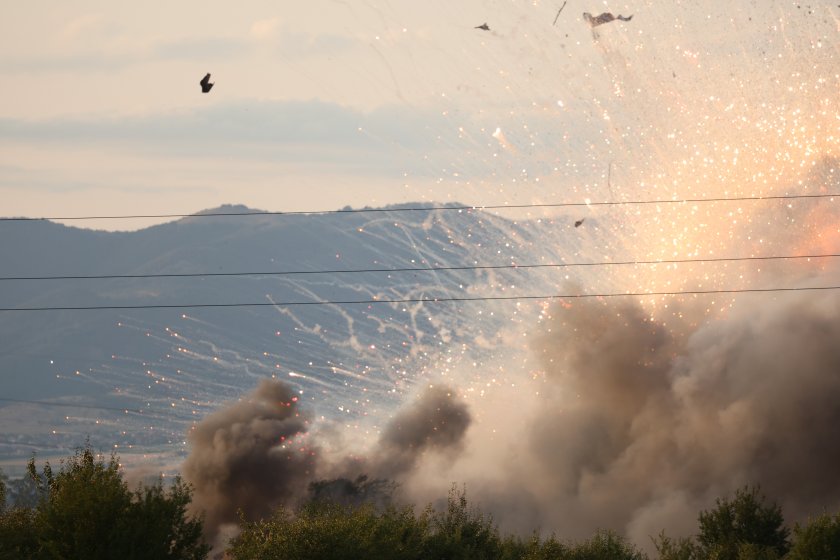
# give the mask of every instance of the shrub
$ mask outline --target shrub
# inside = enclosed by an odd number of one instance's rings
[[[785,556],[790,547],[788,539],[789,531],[784,525],[784,520],[779,506],[775,504],[767,504],[765,498],[756,487],[747,487],[737,491],[733,499],[717,499],[715,509],[701,512],[699,516],[700,531],[698,541],[706,557],[716,560],[737,560],[743,555],[749,558],[765,557],[771,552],[779,557]],[[755,556],[759,554],[766,556]]]
[[[49,464],[45,464],[41,473],[37,471],[33,457],[27,469],[40,498],[36,508],[16,508],[3,514],[3,530],[18,531],[14,546],[22,552],[16,557],[83,558],[89,560],[118,558],[130,560],[146,558],[180,560],[205,559],[210,549],[201,539],[202,523],[200,519],[189,518],[185,510],[191,499],[191,489],[178,478],[165,489],[162,480],[131,493],[124,482],[117,458],[113,455],[108,462],[95,455],[88,444],[62,463],[59,473],[54,474]]]
[[[804,526],[797,524],[794,528],[794,544],[787,558],[791,560],[812,560],[819,559],[840,558],[840,514],[833,516],[825,513],[811,520]]]

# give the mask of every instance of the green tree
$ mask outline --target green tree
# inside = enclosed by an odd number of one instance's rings
[[[129,509],[131,497],[121,476],[116,460],[113,456],[108,464],[96,459],[92,450],[87,446],[65,462],[56,476],[47,462],[42,475],[37,472],[33,458],[28,465],[30,474],[45,497],[38,506],[36,517],[42,545],[48,557],[59,558],[108,558],[118,552],[116,531],[118,522],[123,513]]]
[[[782,558],[777,551],[772,547],[760,545],[752,543],[742,543],[738,545],[737,556],[737,560],[779,560]]]
[[[0,512],[0,560],[17,560],[34,557],[39,548],[35,526],[33,509],[13,507]]]
[[[787,559],[792,560],[811,560],[834,559],[840,558],[840,514],[833,516],[825,513],[815,518],[810,519],[806,525],[795,525],[793,532],[794,536],[794,544]]]
[[[448,494],[447,506],[445,510],[437,512],[427,509],[426,514],[431,518],[431,533],[424,544],[424,558],[438,558],[452,560],[465,559],[495,559],[500,556],[502,549],[502,540],[491,518],[468,506],[465,490],[459,492],[454,486]]]
[[[543,541],[536,532],[527,542],[521,544],[519,550],[518,554],[509,554],[508,558],[518,558],[522,560],[562,560],[568,558],[570,551],[570,547],[557,539],[554,534]]]
[[[269,520],[250,522],[243,519],[240,523],[241,533],[230,542],[227,552],[230,557],[236,560],[348,560],[363,558],[373,560],[411,560],[420,559],[421,546],[428,527],[424,518],[417,518],[411,508],[398,509],[389,507],[378,513],[371,503],[356,507],[330,502],[314,502],[305,506],[295,515],[282,508],[278,509]]]
[[[573,560],[646,560],[646,555],[622,537],[611,531],[598,531],[593,537],[574,546],[564,559]]]
[[[13,507],[6,504],[7,493],[6,476],[0,470],[0,560],[14,560],[31,557],[37,549],[37,543],[35,535],[33,519],[33,512],[29,509]]]
[[[202,521],[188,517],[187,511],[192,495],[191,488],[177,476],[169,486],[164,487],[162,477],[154,485],[148,485],[135,491],[129,509],[122,516],[118,531],[128,543],[129,554],[120,557],[127,559],[147,558],[196,560],[207,557],[210,548],[202,540]]]
[[[702,560],[701,550],[692,538],[680,538],[674,539],[667,536],[663,530],[657,538],[652,539],[658,554],[659,560]]]
[[[294,514],[281,508],[269,520],[253,521],[241,520],[241,533],[232,540],[227,552],[235,560],[265,559],[338,560],[362,558],[376,560],[440,559],[445,560],[472,559],[511,560],[521,558],[526,547],[517,539],[502,540],[491,519],[469,507],[465,495],[453,488],[449,495],[446,509],[437,512],[429,506],[418,516],[411,507],[398,509],[393,506],[378,508],[370,503],[355,506],[323,500],[313,501]],[[547,557],[533,556],[534,560]]]
[[[764,496],[757,487],[746,487],[737,491],[733,499],[717,499],[715,509],[700,512],[699,519],[700,530],[698,541],[705,557],[715,560],[738,560],[742,557],[747,558],[766,558],[768,554],[773,554],[777,557],[783,557],[788,551],[790,547],[788,539],[789,531],[784,525],[784,520],[779,506],[775,504],[767,504]]]
[[[0,468],[0,515],[4,512],[6,507],[7,485],[8,478]]]
[[[114,558],[134,559],[147,558],[180,559],[198,559],[207,557],[210,548],[201,541],[202,520],[187,518],[186,507],[191,497],[191,489],[178,479],[167,490],[163,488],[162,481],[132,493],[123,480],[117,457],[111,456],[108,462],[96,456],[88,444],[62,463],[60,471],[55,475],[48,462],[44,465],[42,474],[38,474],[33,458],[29,464],[29,472],[42,497],[34,513],[34,529],[37,536],[40,557],[62,559],[83,558],[92,560]]]

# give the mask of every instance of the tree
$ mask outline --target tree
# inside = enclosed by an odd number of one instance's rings
[[[84,557],[93,559],[113,557],[117,551],[118,536],[116,530],[120,516],[130,508],[131,497],[121,476],[114,456],[108,464],[96,459],[90,447],[86,446],[63,464],[60,472],[54,476],[48,462],[45,466],[43,474],[38,474],[33,457],[29,464],[29,473],[45,497],[38,506],[36,517],[42,545],[49,556],[60,558]]]
[[[15,560],[32,556],[38,548],[34,530],[33,514],[31,510],[17,507],[7,506],[6,501],[7,494],[6,475],[0,471],[0,560]]]
[[[505,547],[510,551],[506,558],[517,558],[523,560],[560,560],[568,558],[570,551],[570,547],[560,541],[553,535],[544,540],[540,538],[539,534],[534,533],[530,539],[524,543],[516,539],[508,538],[505,542]]]
[[[502,540],[491,519],[469,508],[465,495],[454,488],[450,492],[446,510],[437,512],[429,506],[417,516],[412,507],[398,508],[391,505],[380,509],[370,503],[354,506],[321,499],[309,503],[294,514],[282,508],[276,511],[270,520],[250,522],[243,519],[240,524],[241,532],[231,543],[227,553],[236,560],[266,559],[337,560],[364,558],[373,560],[468,559],[506,560],[521,557],[525,548],[515,539]],[[328,488],[337,488],[331,481]],[[543,555],[532,558],[549,558]]]
[[[742,555],[746,558],[767,558],[771,553],[777,557],[782,557],[788,552],[790,545],[788,540],[789,530],[784,525],[784,520],[779,506],[775,504],[766,504],[766,499],[757,487],[746,487],[738,490],[732,500],[718,498],[715,508],[709,511],[702,511],[699,515],[700,532],[698,540],[704,556],[716,560],[738,560]]]
[[[45,464],[42,474],[38,474],[33,458],[29,464],[29,472],[42,497],[34,513],[34,527],[41,556],[49,558],[84,558],[92,560],[114,558],[134,559],[149,558],[180,559],[198,559],[207,557],[210,548],[201,541],[202,520],[186,518],[186,507],[191,498],[191,489],[178,479],[165,491],[161,481],[131,493],[123,480],[117,457],[112,455],[109,461],[97,457],[88,444],[63,463],[59,473],[54,475],[49,463]]]
[[[624,538],[611,531],[598,531],[592,538],[576,545],[565,558],[569,560],[646,560],[646,556]]]
[[[455,486],[449,492],[446,509],[435,513],[429,508],[426,513],[431,519],[431,534],[424,544],[424,558],[444,558],[453,560],[462,559],[494,559],[499,557],[502,547],[502,540],[491,518],[468,506],[465,490],[459,492]]]
[[[680,538],[674,539],[667,536],[663,530],[656,539],[652,540],[659,556],[659,560],[701,560],[701,550],[692,538]]]
[[[8,478],[0,468],[0,515],[4,512],[6,507],[7,485]]]
[[[0,513],[0,560],[18,560],[24,558],[33,558],[38,548],[38,544],[34,521],[34,515],[31,509],[12,507]]]
[[[206,557],[210,548],[202,542],[202,521],[188,518],[187,511],[192,495],[191,488],[177,476],[170,486],[164,488],[162,477],[154,484],[143,487],[135,491],[129,509],[123,516],[118,530],[128,542],[129,554],[121,557],[127,559],[138,558],[182,559],[197,560]]]
[[[354,560],[360,558],[375,560],[419,560],[422,542],[426,534],[427,526],[424,520],[416,518],[411,508],[398,509],[390,507],[378,513],[371,504],[355,507],[329,502],[313,502],[305,506],[295,515],[280,507],[269,520],[250,522],[242,519],[240,525],[241,533],[231,541],[227,554],[235,560]]]
[[[840,514],[833,516],[825,513],[811,520],[804,526],[797,524],[794,528],[794,544],[787,559],[792,560],[810,560],[826,558],[840,558]]]

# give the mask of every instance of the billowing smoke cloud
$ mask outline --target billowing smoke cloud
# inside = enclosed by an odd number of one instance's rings
[[[205,513],[205,531],[212,539],[223,524],[237,522],[237,511],[242,510],[249,519],[269,515],[274,508],[295,498],[305,488],[314,468],[314,449],[300,441],[306,436],[308,423],[297,404],[297,398],[287,385],[264,379],[255,391],[239,401],[206,417],[195,428],[189,435],[191,451],[182,468],[185,478],[194,485],[194,506]]]
[[[379,440],[371,467],[376,476],[394,479],[414,469],[423,453],[427,450],[455,454],[461,450],[466,431],[470,424],[471,417],[466,404],[459,400],[452,389],[442,386],[435,386],[426,390],[417,400],[398,412],[385,428]]]
[[[836,435],[840,418],[840,297],[832,292],[804,292],[768,298],[743,297],[733,311],[689,332],[689,319],[678,329],[652,320],[639,304],[625,300],[583,300],[555,307],[534,345],[543,366],[546,382],[531,404],[536,412],[521,430],[495,446],[515,449],[515,461],[503,460],[492,477],[483,478],[476,463],[462,465],[458,472],[472,477],[475,494],[506,529],[526,531],[539,527],[572,537],[586,536],[600,526],[621,531],[643,546],[664,528],[673,534],[696,533],[697,511],[712,506],[715,497],[726,495],[745,484],[760,484],[768,496],[781,503],[790,520],[840,507],[840,489],[836,484],[836,467],[840,462],[840,443]],[[492,445],[487,440],[468,441],[469,450]]]
[[[393,503],[394,499],[407,498],[412,502],[422,498],[404,490],[403,484],[415,477],[421,477],[431,461],[442,461],[442,465],[451,466],[463,451],[472,418],[466,403],[452,388],[438,385],[426,388],[396,413],[384,427],[378,440],[362,453],[345,447],[330,459],[321,460],[318,476],[319,480],[311,489],[310,499],[323,499],[350,505],[369,503],[379,506]]]
[[[673,534],[694,534],[698,511],[745,484],[761,484],[765,492],[783,506],[790,520],[840,506],[840,490],[835,483],[840,454],[836,431],[840,421],[840,297],[834,292],[801,292],[765,298],[745,296],[723,316],[702,321],[685,309],[683,323],[662,325],[633,300],[580,300],[555,306],[533,343],[545,376],[538,395],[519,400],[508,394],[509,406],[477,400],[477,415],[489,412],[496,424],[517,424],[517,429],[489,438],[471,429],[474,415],[450,387],[431,387],[395,414],[371,449],[355,461],[321,459],[316,477],[312,455],[278,448],[279,443],[304,433],[307,427],[285,385],[264,382],[250,398],[206,418],[192,435],[193,451],[183,471],[196,486],[196,505],[206,509],[210,529],[233,520],[238,507],[251,516],[267,515],[273,507],[304,495],[309,483],[325,476],[349,480],[363,474],[404,484],[405,499],[420,504],[436,500],[452,481],[466,483],[473,497],[507,530],[526,532],[539,528],[572,538],[588,536],[598,527],[619,530],[643,546],[664,528]],[[446,463],[425,460],[430,456],[446,457]]]
[[[278,505],[292,505],[305,496],[310,483],[324,476],[343,477],[328,487],[334,499],[341,493],[342,484],[362,473],[395,482],[412,472],[426,451],[455,455],[462,445],[471,419],[467,407],[450,388],[438,386],[427,389],[419,397],[397,413],[384,429],[380,439],[365,458],[352,460],[341,458],[332,462],[318,453],[318,446],[305,441],[310,438],[308,422],[298,406],[294,394],[286,384],[265,379],[251,395],[203,419],[190,435],[191,452],[183,466],[184,477],[195,486],[194,506],[205,513],[205,531],[212,540],[224,524],[236,522],[239,509],[250,519],[266,518]]]

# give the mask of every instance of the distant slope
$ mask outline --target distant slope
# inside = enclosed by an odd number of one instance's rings
[[[448,361],[479,357],[511,319],[509,303],[436,303],[197,309],[13,312],[0,313],[0,374],[5,398],[130,409],[128,414],[101,409],[0,402],[0,421],[16,423],[19,442],[42,442],[47,433],[52,446],[76,445],[89,433],[100,444],[171,450],[179,446],[188,425],[222,401],[240,396],[264,376],[281,376],[294,384],[318,414],[343,415],[356,421],[390,410],[404,391]],[[518,223],[482,212],[451,211],[401,212],[394,206],[387,212],[276,216],[192,217],[130,233],[111,233],[77,229],[46,222],[2,222],[0,254],[4,276],[81,275],[303,271],[525,264],[538,257],[543,262],[573,259],[595,227],[575,229],[571,220]],[[570,271],[501,269],[422,272],[225,277],[38,281],[4,281],[0,293],[1,307],[249,303],[419,299],[545,293]],[[0,455],[29,454],[30,448],[0,443]],[[244,206],[227,206],[214,211],[247,212]]]

